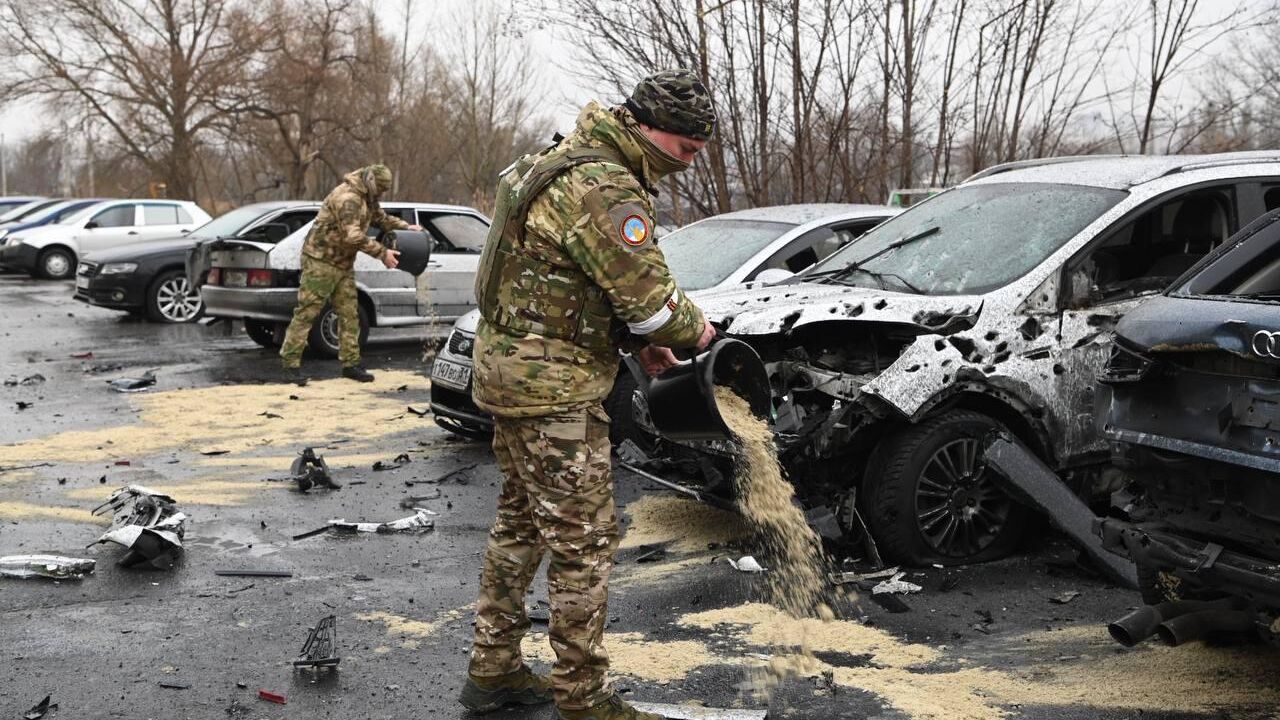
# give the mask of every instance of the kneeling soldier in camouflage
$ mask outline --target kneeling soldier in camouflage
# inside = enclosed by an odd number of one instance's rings
[[[358,301],[354,273],[354,261],[359,251],[380,259],[387,268],[395,269],[398,253],[366,235],[370,226],[376,225],[386,232],[402,229],[422,230],[382,211],[377,198],[392,186],[393,174],[385,165],[375,164],[352,172],[326,197],[303,246],[301,265],[302,269],[297,303],[280,351],[283,365],[291,381],[304,386],[307,380],[300,367],[309,332],[328,301],[338,317],[339,353],[343,376],[364,383],[375,379],[360,364]]]
[[[715,117],[706,88],[688,71],[668,71],[644,79],[622,107],[607,108],[592,102],[581,111],[573,134],[539,154],[522,157],[500,176],[494,221],[481,260],[475,291],[482,315],[474,351],[476,404],[495,416],[494,452],[505,479],[485,556],[469,672],[459,701],[479,713],[510,704],[535,704],[555,699],[561,719],[658,719],[634,709],[613,693],[607,681],[608,657],[603,644],[608,580],[618,539],[610,464],[609,421],[601,403],[613,386],[623,343],[634,349],[648,372],[656,372],[676,363],[670,348],[705,348],[715,331],[692,301],[678,289],[655,242],[652,198],[662,177],[686,169],[714,131]],[[544,554],[549,552],[550,641],[557,657],[550,679],[534,675],[523,662],[519,643],[530,625],[524,606],[526,590]]]

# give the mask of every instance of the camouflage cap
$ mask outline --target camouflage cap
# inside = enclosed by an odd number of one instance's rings
[[[658,129],[698,139],[709,139],[713,134],[716,123],[716,116],[708,91],[696,74],[683,68],[658,72],[643,79],[639,82],[624,105],[639,122]]]
[[[391,170],[385,165],[378,163],[366,167],[363,173],[367,188],[376,194],[381,194],[389,190],[393,183],[393,175]],[[369,178],[373,180],[375,184],[371,187],[368,182]]]

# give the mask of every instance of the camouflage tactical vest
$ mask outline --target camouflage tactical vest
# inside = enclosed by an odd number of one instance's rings
[[[521,156],[499,179],[493,221],[481,257],[475,288],[478,305],[483,318],[495,327],[519,337],[529,333],[568,341],[591,350],[606,350],[611,347],[610,330],[614,320],[612,309],[603,291],[580,269],[551,265],[524,252],[529,209],[536,197],[566,170],[585,163],[602,161],[625,166],[619,156],[607,148],[565,147],[557,145],[534,155]]]

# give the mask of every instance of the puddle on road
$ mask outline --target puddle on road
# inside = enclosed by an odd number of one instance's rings
[[[626,505],[625,510],[630,519],[620,544],[620,549],[632,548],[650,544],[671,542],[667,549],[684,553],[706,551],[711,543],[722,545],[746,535],[746,524],[738,515],[686,498],[658,495],[647,495]]]
[[[405,411],[406,395],[395,392],[402,385],[424,390],[429,384],[415,372],[386,370],[377,373],[375,383],[357,384],[345,379],[319,380],[301,388],[288,384],[230,385],[140,394],[130,399],[139,413],[131,424],[86,431],[71,431],[0,447],[0,466],[56,459],[61,462],[96,462],[114,458],[138,459],[162,452],[222,449],[236,453],[272,446],[293,449],[309,444],[322,445],[335,436],[376,437],[394,431],[433,427]],[[282,417],[272,419],[261,414],[271,413]],[[291,394],[301,399],[289,400]]]

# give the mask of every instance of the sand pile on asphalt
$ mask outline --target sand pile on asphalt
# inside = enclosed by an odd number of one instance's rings
[[[406,395],[395,392],[400,385],[425,390],[427,384],[415,373],[400,371],[379,371],[373,384],[359,384],[343,379],[315,381],[303,388],[284,384],[234,385],[145,393],[130,397],[138,416],[131,422],[103,429],[66,432],[0,447],[0,466],[55,459],[59,462],[98,462],[110,459],[138,459],[163,452],[221,450],[238,453],[278,447],[290,454],[303,445],[322,445],[335,437],[372,438],[402,429],[422,427],[421,419],[405,415]]]
[[[669,641],[649,640],[639,633],[606,633],[604,641],[610,660],[610,672],[658,683],[667,683],[682,680],[699,667],[726,663],[724,659],[716,657],[704,643],[690,640],[673,640]],[[554,664],[556,656],[548,641],[548,636],[543,633],[530,633],[523,641],[522,648],[523,656]]]
[[[773,441],[773,434],[767,423],[753,414],[748,403],[729,388],[718,386],[714,390],[721,415],[735,437],[739,453],[735,461],[735,481],[739,510],[755,531],[765,550],[765,564],[768,569],[766,586],[768,602],[794,618],[816,618],[820,621],[831,621],[835,615],[824,601],[825,582],[821,540],[805,520],[803,513],[795,504],[793,487],[784,479]],[[781,680],[791,675],[813,673],[817,666],[806,634],[782,639],[791,652],[775,656],[770,662],[767,674],[756,673],[753,680],[758,692],[767,693]]]
[[[648,495],[627,505],[626,511],[631,520],[621,539],[620,548],[632,548],[650,544],[669,543],[668,549],[677,552],[695,552],[707,550],[710,544],[722,545],[746,534],[746,525],[739,516],[687,498]]]

